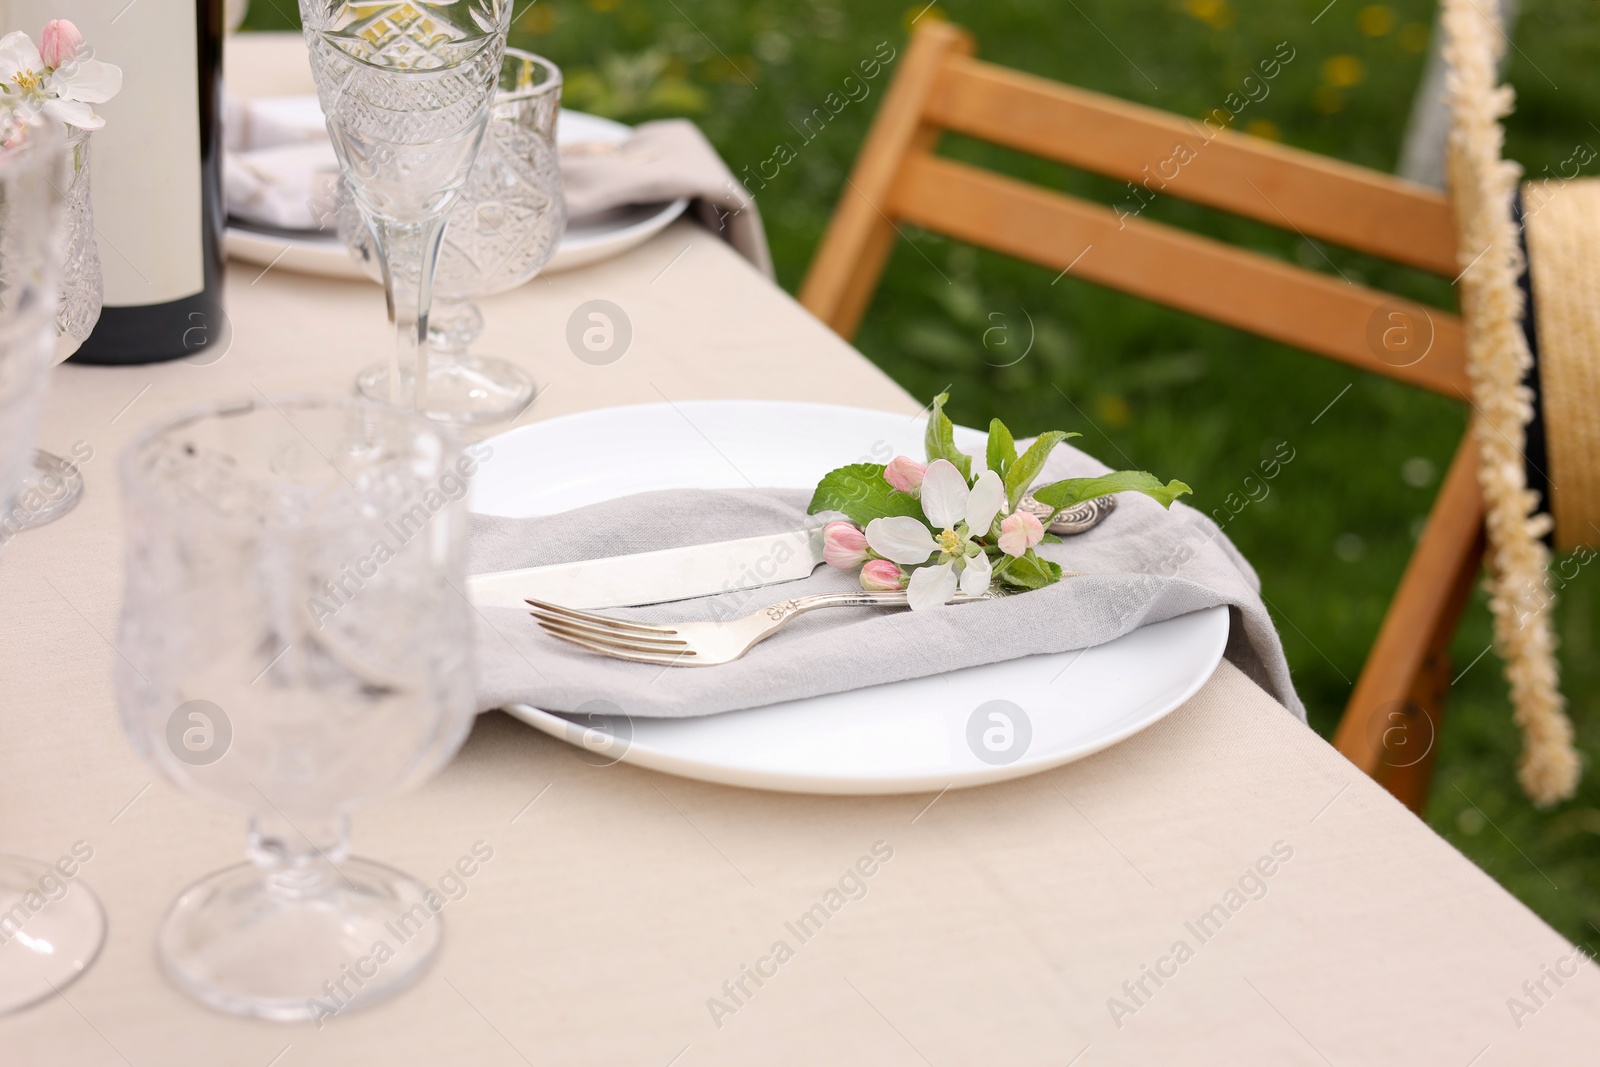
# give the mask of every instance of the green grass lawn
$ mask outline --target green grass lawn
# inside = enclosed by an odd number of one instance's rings
[[[952,386],[951,415],[974,426],[1000,415],[1020,434],[1055,428],[1082,430],[1081,446],[1115,466],[1139,466],[1195,486],[1195,504],[1209,511],[1240,488],[1260,460],[1287,441],[1295,459],[1226,529],[1259,571],[1314,727],[1326,737],[1335,726],[1465,421],[1462,406],[1214,325],[930,235],[915,233],[898,247],[857,341],[861,350],[918,397]],[[1197,118],[1210,111],[1286,41],[1294,56],[1237,121],[1249,132],[1387,171],[1395,164],[1435,5],[1419,0],[1367,5],[1355,0],[942,0],[933,7],[883,0],[540,0],[519,9],[511,40],[549,56],[567,71],[567,105],[632,121],[671,115],[694,117],[737,173],[757,173],[782,142],[796,151],[758,194],[782,285],[797,288],[895,64],[864,85],[867,92],[809,140],[798,125],[867,58],[902,49],[912,17],[946,17],[973,30],[983,58]],[[1577,799],[1549,812],[1536,811],[1516,789],[1513,764],[1519,745],[1497,659],[1488,654],[1490,619],[1480,594],[1453,647],[1458,669],[1428,813],[1429,824],[1570,939],[1600,937],[1600,778],[1590,775]],[[1599,30],[1592,4],[1525,0],[1509,71],[1520,104],[1509,124],[1508,152],[1534,175],[1557,167],[1580,143],[1600,147]],[[1299,263],[1450,307],[1448,283],[1167,199],[1144,212]],[[1600,611],[1600,576],[1584,571],[1564,589],[1557,615],[1566,690],[1585,754],[1600,754],[1600,664],[1592,654]],[[972,142],[948,139],[944,151],[1109,203],[1119,198],[1116,184]],[[293,26],[292,0],[254,0],[251,27]]]

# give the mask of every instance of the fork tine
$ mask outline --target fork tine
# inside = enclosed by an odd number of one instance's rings
[[[615,648],[625,648],[636,653],[649,653],[655,656],[693,656],[694,651],[685,645],[677,648],[668,648],[652,641],[635,640],[624,633],[599,633],[594,630],[581,629],[557,621],[551,622],[538,619],[540,629],[547,633],[561,633],[567,637],[574,637],[602,645],[609,645]]]
[[[525,602],[534,607],[553,614],[563,615],[581,622],[663,635],[675,634],[677,632],[669,628],[636,623],[629,620],[581,611],[534,599],[528,597]]]
[[[616,648],[670,658],[689,657],[697,654],[695,650],[685,645],[676,648],[632,640],[624,636],[600,634],[540,620],[539,624],[545,632],[579,639]]]
[[[666,667],[676,665],[672,659],[649,654],[629,652],[592,643],[579,639],[567,637],[552,633],[555,639],[580,648],[595,654],[637,663]]]
[[[593,642],[585,639],[568,636],[561,632],[553,629],[545,629],[554,638],[598,654],[635,662],[659,666],[679,666],[683,656],[632,652],[622,648]]]
[[[585,636],[610,639],[658,648],[664,652],[687,647],[687,642],[679,638],[659,637],[612,627],[595,626],[573,620],[565,616],[548,614],[535,610],[529,613],[542,625],[557,626]]]

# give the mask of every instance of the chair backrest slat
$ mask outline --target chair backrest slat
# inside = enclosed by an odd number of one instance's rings
[[[1153,160],[1157,176],[1177,144],[1189,144],[1193,154],[1165,169],[1172,177],[1154,193],[1186,199],[1445,276],[1457,271],[1452,211],[1445,195],[1366,169],[1223,129],[1199,145],[1204,124],[975,60],[970,35],[955,26],[925,23],[914,33],[800,292],[801,303],[846,339],[856,331],[899,233],[900,220],[1063,271],[1086,246],[1095,246],[1072,271],[1082,278],[1458,399],[1470,396],[1459,317],[1152,221],[1126,205],[1101,205],[934,155],[939,136],[949,130],[1142,186]]]
[[[922,117],[932,125],[1131,183],[1118,208],[1134,217],[1157,197],[1178,197],[1451,278],[1456,274],[1455,235],[1449,201],[1442,193],[1364,168],[1231,131],[1215,119],[1188,119],[956,54],[948,57]]]
[[[1256,253],[1148,220],[1119,218],[1114,210],[922,151],[906,157],[887,209],[890,215],[950,237],[980,245],[1131,294],[1459,399],[1469,394],[1461,321],[1452,314],[1398,301],[1389,294],[1302,269]],[[1407,344],[1375,344],[1372,330],[1412,330]]]

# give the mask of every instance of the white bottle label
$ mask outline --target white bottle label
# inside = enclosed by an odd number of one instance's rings
[[[113,307],[158,304],[196,295],[204,286],[196,0],[95,0],[66,7],[57,0],[7,0],[4,28],[27,32],[37,45],[45,21],[64,15],[73,19],[98,59],[121,67],[124,87],[110,102],[94,105],[107,124],[90,138],[92,208],[104,278],[104,305]]]

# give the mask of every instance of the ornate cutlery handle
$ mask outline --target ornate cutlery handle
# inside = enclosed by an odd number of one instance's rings
[[[1113,494],[1085,501],[1064,510],[1049,524],[1048,531],[1059,536],[1069,536],[1084,533],[1098,525],[1116,506],[1116,498]],[[1042,521],[1049,518],[1054,509],[1038,501],[1029,494],[1020,500],[1019,509],[1029,511]]]

